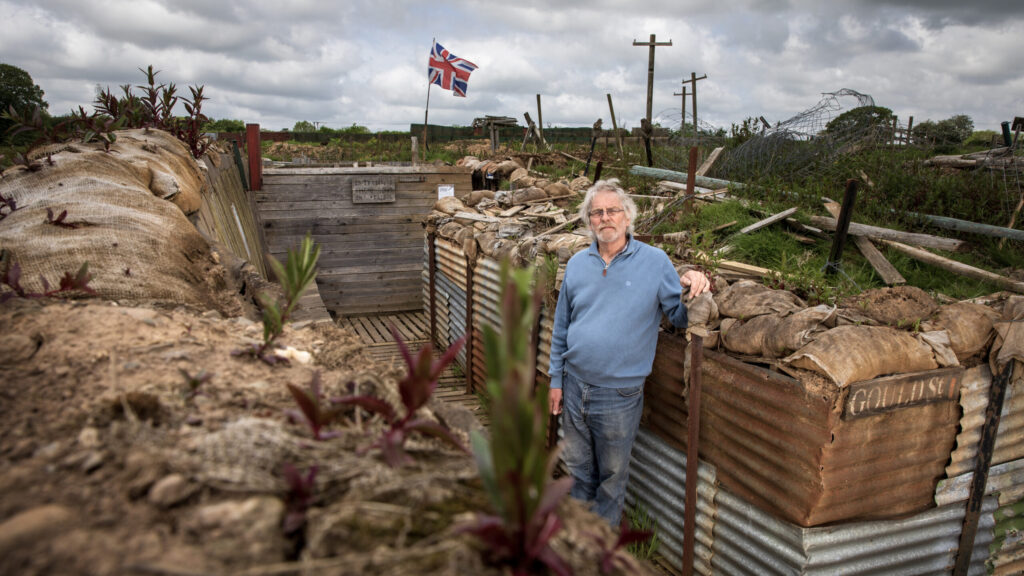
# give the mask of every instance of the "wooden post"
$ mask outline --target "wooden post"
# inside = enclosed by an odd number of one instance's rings
[[[691,79],[682,81],[683,85],[689,83],[691,86],[690,92],[691,92],[693,115],[693,126],[695,135],[697,134],[698,128],[697,105],[696,82],[707,78],[706,74],[698,78],[694,72],[691,72]],[[684,100],[686,91],[684,87]],[[684,118],[684,124],[685,122],[685,116]]]
[[[648,165],[649,167],[653,167],[653,159],[651,145],[651,139],[653,131],[653,127],[648,119],[645,118],[641,120],[641,127]]]
[[[467,283],[466,288],[466,305],[465,309],[466,329],[466,342],[465,346],[466,354],[466,394],[474,394],[473,377],[473,371],[474,341],[473,337],[474,279],[473,272],[475,265],[475,260],[471,259],[469,255],[465,255]]]
[[[596,165],[594,179],[595,182],[599,180],[600,180],[601,175],[603,166],[603,161],[599,160]]]
[[[412,162],[414,166],[419,164],[419,160],[418,139],[416,136],[411,136],[411,150]]]
[[[857,187],[857,181],[853,179],[848,180],[840,213],[837,223],[836,232],[828,262],[826,264],[826,274],[830,276],[838,271],[842,254],[845,244],[847,233],[852,217],[853,205],[856,197]]]
[[[703,344],[701,336],[693,334],[690,342],[691,364],[690,381],[687,394],[687,412],[688,430],[685,481],[685,491],[682,572],[684,576],[691,576],[693,572],[696,524],[697,488],[699,481],[699,440],[702,382]]]
[[[634,38],[633,46],[649,46],[649,55],[648,78],[647,91],[646,114],[646,118],[649,124],[652,118],[653,92],[654,65],[655,51],[655,46],[672,46],[672,41],[657,43],[655,34],[651,34],[649,42],[643,43],[637,42]]]
[[[620,158],[625,159],[622,140],[621,135],[618,130],[617,123],[615,117],[611,94],[607,93],[607,98],[612,122]]]
[[[246,124],[246,143],[248,159],[249,177],[249,190],[253,191],[262,190],[262,160],[260,130],[259,124]]]
[[[1011,360],[998,375],[993,377],[990,389],[990,399],[985,411],[985,419],[982,427],[977,456],[971,482],[964,521],[960,536],[957,556],[953,572],[954,576],[965,576],[968,572],[979,521],[995,443],[998,430],[1007,387],[1013,372],[1015,361]]]
[[[681,124],[680,131],[684,132],[683,128],[685,127],[686,121],[685,114],[686,106],[687,88],[683,87],[681,93],[673,93],[674,96],[681,96]]]
[[[906,136],[906,145],[909,147],[912,141],[912,132],[914,117],[910,116],[908,120],[908,124]]]
[[[427,234],[428,250],[428,267],[429,289],[429,307],[430,337],[429,342],[438,347],[447,349],[447,341],[443,346],[437,339],[436,316],[436,232],[430,232]]]
[[[544,141],[543,134],[542,107],[541,109],[541,95],[536,93],[538,121],[537,122],[537,131],[538,135],[542,141]]]

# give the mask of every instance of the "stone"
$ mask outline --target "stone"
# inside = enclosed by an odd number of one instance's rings
[[[148,500],[153,504],[162,508],[169,508],[181,503],[187,499],[197,491],[198,487],[191,485],[183,475],[175,473],[166,476],[157,481],[149,490]]]
[[[41,540],[52,538],[73,527],[74,513],[69,509],[63,506],[50,504],[29,509],[14,516],[0,523],[0,556],[4,556],[19,547],[37,543]]]
[[[197,538],[206,553],[225,562],[236,562],[253,565],[283,561],[291,549],[291,543],[284,537],[281,525],[285,511],[285,505],[280,499],[270,496],[255,496],[242,501],[232,500],[206,505],[192,511],[190,516],[183,520],[184,530]]]
[[[80,447],[88,449],[96,448],[100,447],[101,443],[99,437],[99,432],[97,428],[91,426],[87,426],[82,429],[79,434],[77,440]]]

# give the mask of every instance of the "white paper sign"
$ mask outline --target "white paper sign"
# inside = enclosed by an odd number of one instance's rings
[[[439,184],[438,187],[438,199],[446,197],[450,197],[454,196],[454,185],[450,184]]]

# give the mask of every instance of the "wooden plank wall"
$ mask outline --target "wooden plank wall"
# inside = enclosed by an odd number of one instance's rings
[[[251,263],[264,278],[269,278],[263,256],[265,248],[263,238],[255,216],[255,204],[243,185],[244,174],[240,174],[232,153],[211,150],[202,160],[206,167],[208,185],[204,190],[201,204],[196,221],[196,227],[209,237],[218,241],[229,249],[234,255]],[[237,212],[238,220],[234,219]]]
[[[439,185],[453,185],[457,196],[471,191],[471,171],[461,168],[432,166],[380,167],[354,168],[310,168],[268,169],[264,171],[263,190],[256,193],[256,202],[270,254],[285,259],[288,249],[297,247],[308,230],[322,247],[318,283],[323,303],[337,316],[359,315],[422,309],[423,221],[436,201]],[[369,177],[394,182],[394,200],[371,203],[353,203],[353,183]]]

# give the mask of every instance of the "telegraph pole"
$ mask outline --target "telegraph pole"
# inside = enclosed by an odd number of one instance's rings
[[[668,42],[656,42],[656,35],[651,33],[649,42],[644,43],[638,42],[634,39],[633,46],[649,46],[649,60],[648,75],[647,94],[646,119],[650,124],[652,116],[653,92],[654,63],[655,51],[655,46],[672,46],[671,38]]]
[[[691,72],[691,80],[681,80],[681,84],[691,84],[692,99],[694,135],[698,134],[697,103],[697,97],[696,82],[707,78],[706,74],[698,78],[694,72]],[[686,88],[683,89],[684,103],[685,107],[685,100]],[[684,122],[685,120],[685,113],[684,115]]]
[[[681,132],[683,131],[682,128],[685,124],[686,96],[687,98],[687,88],[683,87],[681,93],[673,93],[674,96],[681,96]]]

